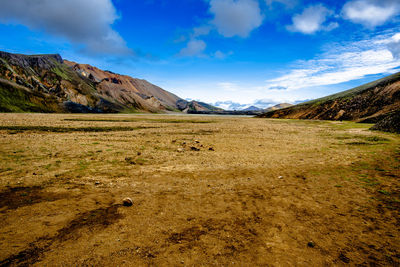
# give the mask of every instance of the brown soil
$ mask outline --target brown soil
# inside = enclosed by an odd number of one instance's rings
[[[231,117],[136,115],[79,115],[3,114],[0,118],[0,266],[53,265],[77,266],[208,265],[319,266],[345,265],[374,266],[382,265],[395,266],[400,265],[400,140],[399,135],[368,131],[370,125],[342,122],[278,120]],[[127,197],[134,201],[131,207],[122,206],[122,200]],[[78,131],[48,131],[54,129],[81,129]],[[22,131],[9,130],[16,126],[24,127]]]

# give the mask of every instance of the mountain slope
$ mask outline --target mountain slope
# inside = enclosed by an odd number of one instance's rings
[[[255,106],[252,106],[248,107],[242,110],[245,111],[258,111],[262,110],[262,109]]]
[[[287,103],[280,103],[282,104],[278,104],[274,106],[267,108],[262,111],[266,112],[273,111],[285,108],[292,106],[294,105]]]
[[[110,97],[124,105],[130,105],[136,108],[156,112],[160,110],[178,110],[177,101],[181,99],[177,96],[158,87],[144,80],[138,79],[125,75],[121,75],[108,71],[104,71],[92,66],[85,64],[80,64],[70,61],[64,60],[64,63],[76,71],[96,84],[97,91],[101,95]]]
[[[400,72],[378,80],[355,88],[332,95],[293,106],[275,111],[268,112],[258,117],[273,118],[309,119],[334,120],[349,120],[359,122],[376,122],[382,119],[389,113],[400,109]]]
[[[62,58],[58,55],[35,55],[29,56],[0,52],[0,95],[2,96],[0,102],[0,110],[4,112],[65,112],[69,110],[64,104],[74,103],[78,106],[86,107],[90,110],[109,112],[117,112],[122,111],[126,108],[111,99],[101,97],[97,92],[95,86],[90,80],[83,77],[63,63]]]
[[[153,112],[182,111],[186,112],[200,110],[211,110],[215,107],[199,102],[189,102],[163,89],[144,80],[133,78],[129,76],[116,74],[109,71],[104,71],[86,64],[80,64],[62,59],[60,55],[28,55],[14,54],[0,51],[0,112],[138,112]]]

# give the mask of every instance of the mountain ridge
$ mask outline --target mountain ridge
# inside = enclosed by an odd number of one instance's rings
[[[375,123],[383,119],[390,114],[400,109],[400,72],[391,75],[363,85],[328,96],[302,103],[297,105],[274,111],[271,111],[260,115],[258,117],[269,118],[304,119],[333,120],[345,120],[358,122]],[[400,128],[396,131],[400,132]]]
[[[96,113],[103,112],[109,113],[124,112],[150,112],[154,113],[177,112],[187,112],[199,110],[213,110],[218,108],[200,102],[189,102],[145,80],[119,74],[109,71],[102,70],[87,64],[82,64],[71,61],[65,60],[58,54],[30,55],[16,54],[0,51],[0,112],[92,112]],[[46,102],[50,101],[51,105]]]

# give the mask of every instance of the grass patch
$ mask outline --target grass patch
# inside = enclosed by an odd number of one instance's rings
[[[82,170],[83,170],[87,169],[90,163],[84,160],[80,160],[82,161],[79,161],[78,166],[79,164],[79,169]]]
[[[64,119],[64,121],[68,121],[89,122],[136,122],[141,121],[148,122],[169,123],[186,123],[201,124],[212,123],[216,121],[202,120],[186,120],[166,119],[149,119],[145,118],[141,119],[142,118],[128,119],[87,119],[73,118],[71,119]]]
[[[142,129],[146,129],[150,127],[124,127],[120,126],[114,127],[65,127],[43,126],[0,126],[0,130],[8,130],[13,132],[14,133],[18,133],[27,131],[50,132],[60,133],[81,132],[103,132],[124,131],[132,131]]]
[[[378,192],[384,195],[389,196],[391,193],[385,190],[378,190]]]
[[[360,141],[353,141],[355,142],[351,142],[345,143],[348,145],[371,145],[371,144],[366,142]]]
[[[389,139],[377,136],[368,136],[370,137],[366,137],[365,140],[371,142],[386,142],[390,141]]]

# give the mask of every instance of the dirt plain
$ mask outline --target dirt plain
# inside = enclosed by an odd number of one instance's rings
[[[347,122],[334,122],[260,119],[243,117],[142,115],[0,114],[0,266],[149,266],[204,266],[209,265],[272,266],[400,266],[400,135],[367,130],[372,125]],[[134,201],[131,207],[124,207],[121,200],[128,196]]]

